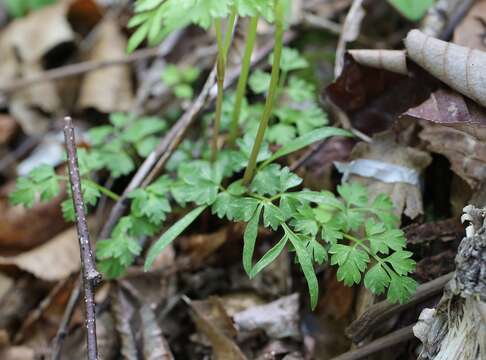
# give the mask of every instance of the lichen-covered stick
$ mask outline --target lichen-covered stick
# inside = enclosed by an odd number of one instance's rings
[[[88,360],[98,360],[97,350],[95,312],[94,291],[94,287],[101,278],[100,274],[96,269],[90,242],[80,179],[77,157],[74,130],[71,117],[65,117],[64,134],[68,158],[69,177],[70,181],[72,197],[75,211],[77,228],[80,250],[83,282],[86,322],[87,340],[87,356]]]

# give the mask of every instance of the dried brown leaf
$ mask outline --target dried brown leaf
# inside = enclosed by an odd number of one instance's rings
[[[442,88],[432,93],[425,102],[416,107],[407,110],[404,115],[437,123],[446,124],[453,124],[457,123],[461,124],[479,124],[486,125],[486,110],[475,103],[465,98],[460,94],[450,89]]]
[[[43,8],[11,23],[0,35],[0,52],[2,56],[0,60],[0,81],[4,84],[10,83],[19,77],[28,77],[37,75],[43,72],[43,62],[47,54],[57,47],[74,43],[74,34],[66,18],[67,2],[63,1],[55,5]],[[18,120],[24,131],[28,134],[42,133],[48,126],[49,116],[59,111],[61,106],[55,85],[51,82],[44,82],[13,93],[10,100],[10,113]]]
[[[469,184],[473,188],[477,187],[480,183],[486,180],[486,127],[479,127],[474,125],[464,124],[457,124],[453,126],[443,126],[439,124],[427,124],[424,129],[419,135],[421,139],[425,141],[428,150],[445,156],[451,162],[451,169]]]
[[[213,351],[214,360],[246,360],[245,356],[233,339],[236,335],[236,331],[230,318],[226,313],[220,300],[215,297],[205,301],[190,301],[189,303],[192,309],[193,318],[197,326],[199,332],[205,335],[211,344]]]
[[[68,226],[62,217],[60,205],[64,195],[58,197],[47,203],[37,203],[32,209],[27,209],[21,206],[11,206],[7,197],[10,192],[14,190],[14,183],[9,183],[0,189],[0,251],[17,251],[30,249],[45,242],[50,239]]]
[[[410,108],[418,105],[426,100],[436,85],[433,79],[416,65],[408,70],[413,71],[413,77],[394,73],[381,69],[360,65],[350,54],[346,54],[343,72],[335,82],[326,88],[325,93],[330,101],[344,111],[350,119],[353,127],[369,135],[387,130],[396,120],[398,116]]]
[[[126,65],[119,65],[101,69],[88,73],[84,78],[81,87],[78,105],[81,109],[93,108],[101,112],[108,113],[116,111],[129,111],[133,100],[133,94],[129,67]],[[107,16],[99,26],[96,42],[88,60],[97,61],[103,61],[123,58],[126,54],[126,40],[121,32],[117,20]]]
[[[79,248],[76,230],[74,227],[65,231],[52,239],[48,242],[33,249],[13,257],[8,257],[0,256],[0,265],[13,265],[36,276],[40,279],[48,281],[55,281],[60,280],[79,270],[80,265]]]

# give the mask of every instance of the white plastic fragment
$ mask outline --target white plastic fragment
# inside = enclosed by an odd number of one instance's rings
[[[387,163],[382,161],[367,159],[357,159],[348,163],[338,162],[334,162],[335,165],[338,171],[343,174],[342,182],[346,182],[352,174],[379,180],[385,183],[405,183],[413,185],[419,185],[419,173],[415,170],[404,166]]]

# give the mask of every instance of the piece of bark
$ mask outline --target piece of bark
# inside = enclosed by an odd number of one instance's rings
[[[467,219],[471,224],[466,231],[467,235],[462,241],[456,257],[456,270],[453,277],[446,286],[446,291],[436,309],[427,309],[422,312],[419,323],[414,327],[414,333],[422,341],[423,346],[419,359],[424,360],[436,360],[447,359],[470,360],[486,358],[486,322],[484,317],[486,306],[486,209],[478,209],[471,206],[464,208],[465,213],[462,219]]]

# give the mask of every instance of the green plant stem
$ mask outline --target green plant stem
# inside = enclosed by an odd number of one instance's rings
[[[119,201],[121,198],[119,195],[91,180],[83,178],[81,182],[86,182],[88,183],[95,188],[108,197],[115,201]],[[56,176],[57,179],[61,181],[67,181],[69,180],[67,176]]]
[[[228,20],[224,44],[224,52],[225,56],[227,56],[231,43],[233,30],[236,22],[237,12],[236,6],[233,6],[230,16]]]
[[[255,171],[258,155],[263,142],[266,129],[267,129],[269,120],[271,116],[279,81],[280,62],[283,44],[284,24],[284,11],[282,2],[277,0],[275,4],[275,27],[276,25],[275,36],[274,59],[272,66],[271,80],[268,94],[257,134],[246,170],[245,170],[243,182],[246,186],[252,181]]]
[[[215,119],[213,133],[212,137],[211,158],[212,163],[217,159],[218,143],[218,139],[220,130],[221,122],[222,109],[223,99],[224,85],[225,69],[226,58],[225,49],[223,42],[222,29],[222,21],[220,17],[215,20],[215,25],[218,49],[217,68],[217,93],[216,106]]]
[[[84,179],[83,181],[89,182],[93,187],[97,189],[102,193],[108,197],[115,201],[119,201],[121,198],[119,195],[106,188],[105,187],[100,185],[93,181]]]
[[[259,17],[256,16],[251,18],[249,26],[248,33],[241,69],[241,73],[238,81],[236,93],[235,103],[232,115],[228,143],[230,147],[234,146],[238,133],[238,126],[242,104],[245,96],[248,78],[251,65],[251,57],[254,49],[257,32],[257,28]]]

